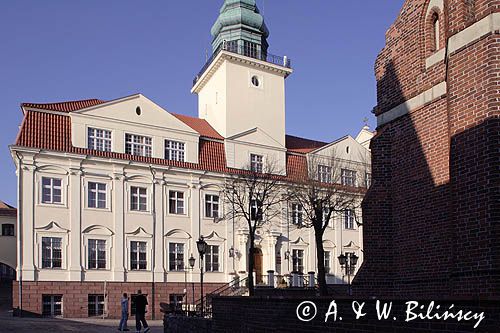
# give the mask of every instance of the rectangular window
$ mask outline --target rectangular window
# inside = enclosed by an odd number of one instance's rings
[[[184,193],[179,191],[169,191],[169,213],[172,214],[177,214],[181,215],[185,214],[184,203]]]
[[[52,317],[61,316],[62,314],[62,295],[42,295],[42,315],[44,316],[48,316]]]
[[[2,224],[2,236],[14,236],[14,224]]]
[[[92,128],[88,128],[88,149],[110,152],[111,150],[111,131],[107,130]]]
[[[330,209],[328,208],[324,208],[323,211],[323,223],[328,224],[330,223],[330,220],[332,220],[332,216],[331,213],[329,218],[329,213]],[[334,227],[334,223],[332,223],[332,228]]]
[[[147,242],[133,241],[131,243],[131,270],[146,270],[147,268]]]
[[[250,211],[251,216],[251,220],[256,221],[262,221],[263,217],[263,207],[262,202],[261,202],[258,200],[251,200],[250,204],[251,212]]]
[[[172,271],[183,271],[184,269],[184,244],[180,243],[169,243],[169,270]]]
[[[323,165],[318,165],[318,181],[325,183],[332,183],[332,167]]]
[[[330,251],[325,251],[324,254],[324,260],[325,272],[326,274],[330,274],[331,269],[330,265],[331,255]]]
[[[152,138],[144,136],[136,135],[127,133],[125,136],[125,153],[128,154],[139,156],[151,157],[152,153]]]
[[[342,185],[349,186],[356,186],[356,171],[345,169],[341,169],[341,181]]]
[[[292,251],[293,269],[295,272],[302,273],[304,272],[304,250],[293,249]]]
[[[209,218],[218,218],[219,216],[219,196],[215,195],[211,195],[207,194],[206,196],[205,194],[205,216]]]
[[[166,140],[165,141],[165,159],[175,161],[180,161],[184,162],[185,160],[185,144],[181,142]]]
[[[42,237],[42,268],[62,268],[62,238],[52,237]]]
[[[106,184],[102,183],[90,182],[88,184],[88,207],[90,208],[94,208],[105,209],[106,207]]]
[[[42,177],[42,203],[53,204],[62,204],[62,180],[58,178]]]
[[[106,269],[106,240],[102,240],[88,239],[88,269]]]
[[[103,294],[89,294],[88,297],[88,316],[91,317],[97,316],[101,316],[104,314],[104,310],[105,298]]]
[[[292,205],[292,223],[298,226],[301,226],[303,222],[303,209],[302,205],[295,203],[293,204]]]
[[[346,252],[345,254],[347,258],[346,257],[347,262],[351,262],[351,257],[355,255],[355,252]],[[349,265],[349,275],[354,275],[356,268],[356,266]]]
[[[354,222],[355,220],[354,211],[350,209],[346,209],[345,211],[344,209],[344,228],[347,229],[354,229]]]
[[[235,53],[238,53],[238,42],[237,40],[234,40],[230,41],[226,41],[225,46],[225,50]]]
[[[131,205],[130,209],[133,211],[147,211],[147,189],[145,188],[132,186],[130,189],[131,189]]]
[[[207,250],[205,256],[205,268],[206,272],[218,272],[219,270],[219,246],[213,245],[207,245]]]
[[[244,55],[253,58],[257,58],[257,44],[252,42],[244,41]]]
[[[251,165],[251,170],[252,172],[261,173],[263,172],[263,156],[261,155],[251,154],[250,159]]]
[[[371,173],[365,173],[365,186],[366,188],[370,188],[372,182]]]

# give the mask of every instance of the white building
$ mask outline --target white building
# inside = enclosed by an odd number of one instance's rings
[[[0,225],[1,229],[0,238],[0,282],[5,282],[15,280],[16,258],[17,257],[16,250],[16,223],[17,210],[13,207],[1,201],[0,202]]]
[[[175,301],[183,293],[187,283],[199,281],[199,267],[185,273],[191,253],[198,260],[196,241],[202,235],[210,246],[204,266],[207,291],[231,281],[236,275],[244,278],[247,274],[248,231],[243,221],[226,220],[214,222],[223,212],[220,190],[226,178],[251,162],[258,163],[271,159],[278,163],[286,180],[292,182],[307,169],[308,156],[327,154],[333,149],[342,153],[337,156],[358,166],[352,170],[345,170],[344,184],[365,188],[369,179],[369,150],[350,136],[326,143],[285,135],[285,80],[292,72],[288,58],[271,56],[267,52],[267,30],[253,0],[235,1],[226,0],[213,30],[214,55],[196,78],[192,90],[199,98],[199,119],[171,113],[140,94],[109,101],[91,100],[44,104],[24,103],[22,107],[24,118],[17,141],[11,148],[19,180],[19,237],[18,278],[31,287],[20,294],[16,285],[14,306],[21,296],[23,309],[31,312],[76,317],[100,314],[106,305],[108,314],[113,317],[119,314],[118,299],[122,292],[134,293],[137,287],[148,293],[154,307],[151,312],[159,314],[159,302]],[[305,272],[316,270],[314,236],[311,230],[299,228],[292,222],[300,217],[300,209],[290,203],[283,207],[284,214],[258,230],[256,273],[259,282],[269,269],[283,276],[294,270]],[[343,252],[356,252],[362,262],[362,230],[354,221],[350,211],[332,219],[324,240],[329,283],[341,283],[344,277],[336,257]],[[187,287],[188,301],[193,296]],[[88,300],[83,306],[77,299]],[[368,139],[363,131],[363,144]]]

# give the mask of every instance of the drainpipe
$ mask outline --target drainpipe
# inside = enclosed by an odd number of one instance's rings
[[[156,201],[155,194],[155,172],[150,164],[149,168],[152,175],[152,214],[153,230],[152,249],[153,247],[152,256],[152,283],[151,287],[152,293],[152,320],[155,320],[155,271],[154,273],[155,265],[155,258],[156,252],[155,254],[156,242],[156,208],[155,199]]]
[[[17,185],[18,189],[17,206],[17,232],[18,242],[17,246],[18,252],[17,251],[18,263],[18,275],[19,279],[18,284],[18,300],[19,316],[22,317],[23,308],[22,307],[22,265],[23,261],[22,232],[22,198],[23,194],[22,189],[22,170],[21,166],[22,162],[18,152],[16,152],[16,156],[18,160],[18,170]]]

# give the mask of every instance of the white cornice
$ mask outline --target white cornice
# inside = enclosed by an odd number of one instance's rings
[[[252,66],[261,68],[284,75],[286,77],[291,74],[293,70],[289,68],[283,66],[277,65],[253,58],[230,52],[222,50],[212,61],[211,63],[205,70],[198,79],[191,90],[191,93],[199,93],[206,83],[212,76],[218,68],[222,65],[225,60],[231,60],[247,64]]]

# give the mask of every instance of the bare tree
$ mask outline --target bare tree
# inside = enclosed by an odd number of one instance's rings
[[[363,171],[364,175],[360,178],[365,181],[367,163],[349,161],[338,158],[334,149],[331,155],[325,156],[312,155],[308,156],[308,165],[307,176],[301,181],[291,186],[289,192],[290,200],[301,207],[304,216],[297,227],[313,228],[315,235],[316,251],[318,271],[318,280],[320,295],[324,296],[328,295],[324,258],[325,254],[323,243],[325,231],[329,224],[332,217],[343,213],[349,209],[354,215],[355,222],[361,224],[355,213],[360,204],[366,188],[357,186],[356,176]]]
[[[231,217],[238,218],[246,222],[248,228],[249,234],[248,270],[249,274],[248,279],[249,292],[250,296],[254,295],[254,284],[253,273],[255,265],[254,257],[255,249],[255,237],[257,229],[270,221],[281,213],[280,207],[282,202],[286,200],[283,195],[284,191],[282,172],[273,161],[268,160],[259,164],[246,166],[242,172],[236,175],[232,175],[226,182],[223,193],[225,198],[226,216]]]

